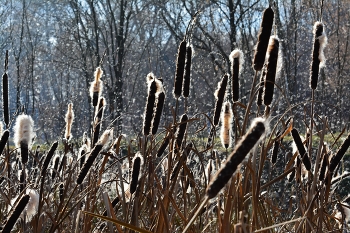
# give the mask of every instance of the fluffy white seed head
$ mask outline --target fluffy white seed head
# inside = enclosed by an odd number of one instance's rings
[[[232,120],[233,113],[232,112],[231,105],[229,102],[225,102],[224,105],[223,110],[221,113],[221,121],[222,123],[220,135],[221,142],[223,146],[223,147],[227,148],[231,146],[231,138]]]
[[[230,53],[229,57],[231,64],[233,63],[235,58],[238,58],[239,60],[239,70],[241,74],[244,62],[244,57],[243,52],[239,49],[235,49]]]
[[[73,105],[71,102],[69,105],[68,103],[68,108],[65,118],[66,125],[65,132],[65,137],[67,140],[71,139],[72,135],[71,134],[71,128],[74,118]]]
[[[14,140],[16,147],[20,147],[21,142],[24,143],[28,144],[28,148],[30,148],[32,144],[32,142],[35,136],[35,134],[33,130],[34,128],[34,122],[31,116],[23,114],[22,114],[17,117],[16,122],[14,128]]]
[[[97,144],[105,146],[107,145],[108,141],[110,141],[111,138],[113,138],[113,128],[109,130],[107,130],[102,134],[97,143]]]
[[[103,82],[101,81],[101,77],[103,73],[102,69],[99,67],[97,67],[95,72],[94,75],[95,78],[93,82],[91,82],[90,89],[90,95],[92,99],[94,93],[99,93],[99,97],[98,95],[99,98],[102,91],[103,86]]]
[[[27,222],[31,221],[31,220],[36,214],[38,210],[39,200],[39,195],[37,191],[33,189],[27,189],[26,192],[30,197],[29,201],[26,208]]]

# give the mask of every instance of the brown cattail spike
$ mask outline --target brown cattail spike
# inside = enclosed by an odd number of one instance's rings
[[[2,77],[3,85],[3,112],[4,122],[7,127],[9,124],[9,103],[8,94],[9,96],[8,89],[8,77],[7,73],[4,73]]]
[[[179,98],[180,97],[183,83],[183,78],[185,65],[186,55],[186,42],[184,39],[180,44],[178,50],[178,54],[177,58],[176,69],[174,85],[174,94],[175,98]]]
[[[227,149],[227,148],[231,146],[231,137],[232,119],[232,115],[231,105],[229,102],[225,102],[221,117],[222,124],[221,128],[221,132],[220,136],[223,147]]]
[[[214,113],[213,122],[214,126],[217,126],[219,122],[222,106],[225,96],[228,79],[228,75],[226,74],[225,74],[222,79],[221,82],[218,83],[218,87],[215,93],[216,101]]]
[[[314,41],[312,55],[311,71],[310,78],[310,86],[312,89],[316,89],[318,80],[319,70],[321,68],[324,66],[325,62],[324,52],[323,51],[327,43],[327,38],[324,32],[324,27],[323,23],[317,21],[314,25],[313,31],[314,35]]]
[[[174,148],[175,153],[177,151],[176,148],[180,148],[182,144],[183,139],[186,131],[187,126],[188,116],[185,114],[184,113],[181,117],[180,124],[178,128],[177,129],[176,134],[176,138]]]
[[[263,98],[264,102],[264,105],[267,106],[271,104],[273,98],[274,86],[277,69],[277,65],[279,49],[279,40],[276,36],[271,36],[268,48],[267,62],[267,66],[265,82]]]
[[[192,47],[191,45],[186,47],[186,58],[184,74],[183,95],[186,99],[189,95],[190,85],[190,74],[191,70],[192,52]]]
[[[207,188],[206,193],[209,199],[214,198],[218,193],[226,184],[235,172],[240,164],[242,163],[246,156],[255,145],[262,139],[264,134],[268,131],[268,127],[265,119],[260,118],[256,118],[252,125],[248,131],[244,136],[240,142],[236,145],[234,151],[230,155],[223,166],[219,170],[211,181]]]
[[[167,137],[166,137],[160,147],[157,152],[157,157],[160,157],[164,152],[168,145],[170,140],[169,136]]]
[[[255,54],[254,55],[253,66],[256,71],[260,71],[264,65],[266,53],[269,41],[269,38],[271,34],[273,23],[274,17],[274,13],[270,6],[269,8],[265,9],[263,16],[262,22],[260,28]]]
[[[232,97],[234,102],[239,100],[239,75],[241,71],[244,60],[243,53],[241,50],[237,49],[236,49],[232,51],[229,57],[231,65],[231,69],[232,89]]]
[[[277,157],[280,143],[279,139],[278,141],[277,139],[274,143],[274,145],[272,151],[271,163],[274,164],[277,162]]]
[[[306,169],[306,170],[310,171],[311,169],[311,163],[308,154],[306,152],[305,148],[301,139],[299,133],[296,129],[292,129],[292,131],[291,131],[294,142],[296,144],[300,157],[301,158],[304,165]]]
[[[54,153],[56,150],[58,146],[58,142],[57,141],[53,143],[50,149],[45,158],[43,165],[41,169],[41,178],[44,179],[44,175],[46,174],[46,171],[52,157],[53,157]]]
[[[322,181],[324,180],[326,172],[326,169],[328,165],[328,159],[329,157],[327,153],[325,153],[323,157],[321,168],[319,174],[319,180]]]
[[[331,173],[334,172],[334,171],[340,162],[348,148],[349,148],[350,144],[350,134],[349,134],[337,152],[332,158],[330,162],[329,169],[329,170]]]
[[[137,153],[134,158],[133,160],[132,177],[130,185],[130,193],[133,194],[136,190],[138,182],[140,171],[143,160],[143,159],[140,153]]]
[[[9,137],[9,131],[7,130],[5,130],[2,135],[0,142],[0,153],[1,155],[5,147]]]
[[[24,195],[20,200],[12,213],[9,217],[5,225],[2,230],[2,233],[10,233],[14,226],[16,222],[27,205],[29,201],[30,197],[29,195]]]
[[[157,132],[159,125],[163,109],[165,99],[165,95],[164,92],[160,92],[158,95],[156,108],[154,117],[152,125],[152,135],[155,135]]]
[[[154,111],[155,100],[156,98],[157,84],[155,80],[154,80],[150,83],[148,93],[146,106],[145,110],[144,119],[143,131],[144,135],[149,135],[151,127],[152,120]]]

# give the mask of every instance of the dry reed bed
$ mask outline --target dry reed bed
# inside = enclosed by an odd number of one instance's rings
[[[4,129],[0,142],[1,158],[0,220],[2,232],[130,232],[324,232],[335,232],[347,227],[346,221],[349,216],[346,199],[341,200],[337,192],[338,181],[347,177],[349,173],[341,173],[339,166],[350,144],[350,136],[338,147],[344,135],[345,130],[328,145],[324,142],[324,135],[329,131],[326,117],[318,115],[314,110],[314,92],[317,87],[318,73],[324,62],[323,50],[327,44],[322,22],[316,22],[314,28],[314,40],[310,73],[310,83],[312,98],[308,103],[311,111],[304,117],[310,121],[300,129],[294,128],[293,113],[300,105],[290,106],[278,119],[274,114],[274,95],[276,91],[283,93],[276,83],[280,70],[281,51],[278,38],[273,31],[274,11],[269,7],[264,12],[253,62],[255,73],[247,105],[240,102],[239,89],[239,79],[244,61],[244,54],[238,49],[231,52],[230,59],[230,74],[224,74],[214,95],[216,100],[212,119],[204,114],[194,114],[187,109],[190,102],[190,77],[192,53],[191,39],[187,35],[179,45],[174,84],[175,107],[173,111],[173,123],[164,126],[161,119],[164,102],[171,101],[171,95],[165,93],[162,80],[151,73],[145,78],[148,86],[143,126],[140,135],[129,141],[121,135],[114,135],[104,118],[105,100],[103,96],[103,72],[101,67],[97,68],[90,89],[90,94],[94,111],[92,131],[82,137],[79,151],[71,141],[74,130],[74,106],[69,103],[66,115],[66,130],[63,139],[53,143],[47,152],[33,147],[34,123],[30,116],[20,113],[13,117],[8,113],[8,53],[5,60],[5,72],[3,76],[3,115]],[[206,128],[200,128],[192,135],[188,129],[198,121],[211,121],[206,147],[202,148],[191,140]],[[14,124],[15,133],[14,138],[16,150],[10,150],[8,141],[10,137],[9,130]],[[289,148],[282,138],[291,135],[295,144],[295,149]],[[127,146],[127,154],[121,154],[122,142]],[[216,134],[220,135],[222,145],[215,143]],[[317,147],[312,146],[316,135],[319,139]],[[306,139],[299,134],[307,128]],[[222,153],[216,150],[222,146],[226,151]],[[180,104],[184,104],[184,112],[180,113]]]

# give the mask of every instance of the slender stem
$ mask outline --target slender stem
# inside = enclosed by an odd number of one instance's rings
[[[187,224],[185,228],[182,233],[185,233],[190,227],[196,218],[199,214],[200,212],[207,203],[209,199],[208,196],[205,196],[204,200],[202,202],[193,216]]]

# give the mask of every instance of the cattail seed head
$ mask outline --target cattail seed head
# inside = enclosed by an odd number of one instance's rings
[[[350,135],[349,133],[347,137],[337,152],[331,159],[329,167],[329,170],[332,174],[340,162],[343,157],[345,153],[348,149],[350,145]]]
[[[53,167],[52,174],[52,178],[53,180],[56,176],[57,170],[58,172],[58,167],[60,158],[59,154],[56,154],[56,155],[53,160]]]
[[[98,108],[96,110],[95,117],[99,120],[97,121],[101,121],[101,120],[103,116],[104,111],[106,103],[104,96],[103,98],[102,96],[99,100],[98,104]]]
[[[183,78],[185,65],[186,55],[186,42],[184,39],[180,44],[178,50],[177,60],[176,67],[175,77],[174,86],[174,91],[173,93],[175,98],[179,98],[180,97],[183,83]]]
[[[156,98],[157,84],[155,80],[154,80],[150,83],[149,87],[146,105],[144,117],[143,131],[144,135],[149,135],[151,129],[151,125],[153,117],[154,111],[155,102]]]
[[[71,128],[74,118],[73,105],[71,102],[69,105],[68,103],[68,108],[65,118],[66,125],[65,132],[65,138],[66,140],[70,140],[71,138]]]
[[[300,157],[301,158],[304,165],[306,169],[306,170],[310,171],[311,169],[311,163],[308,154],[307,154],[304,146],[298,131],[294,128],[291,132],[294,142],[298,150]]]
[[[136,190],[138,182],[140,172],[142,164],[143,164],[143,158],[141,154],[141,153],[138,152],[135,156],[133,160],[132,175],[132,177],[130,185],[130,193],[133,194]]]
[[[8,77],[7,73],[4,73],[2,77],[3,84],[2,88],[3,86],[3,112],[4,122],[7,127],[9,124],[9,100],[8,95],[9,97],[8,86]]]
[[[17,148],[20,147],[21,149],[21,154],[22,162],[23,164],[27,163],[28,159],[28,148],[30,148],[32,144],[32,142],[35,136],[35,134],[33,130],[34,126],[34,122],[31,116],[23,114],[22,114],[17,117],[14,129],[15,134],[14,135],[14,141]]]
[[[329,157],[327,153],[325,153],[322,160],[321,168],[319,174],[319,180],[322,181],[324,180],[326,172],[327,166],[328,168],[329,160],[328,161]]]
[[[46,156],[43,164],[41,170],[41,176],[43,180],[44,178],[45,173],[46,175],[46,171],[52,157],[53,157],[54,153],[56,150],[58,146],[58,142],[57,141],[53,143],[49,151]]]
[[[263,97],[264,101],[264,105],[268,106],[269,105],[271,104],[273,98],[274,86],[277,69],[277,65],[279,49],[279,40],[276,36],[271,36],[270,39],[267,54],[267,61],[266,72],[264,90]]]
[[[10,233],[14,226],[16,222],[27,205],[29,201],[30,197],[28,194],[22,197],[14,209],[12,213],[7,220],[6,224],[5,225],[2,230],[3,233]]]
[[[188,116],[185,114],[181,115],[180,124],[178,128],[177,129],[176,134],[176,138],[174,148],[175,153],[177,151],[176,149],[181,147],[182,143],[187,127]]]
[[[170,139],[169,137],[166,137],[160,147],[157,152],[157,157],[163,156],[162,155],[167,147],[169,143]]]
[[[92,99],[92,102],[94,107],[97,106],[98,100],[102,92],[103,84],[102,80],[101,82],[101,77],[103,73],[102,69],[99,67],[97,67],[94,73],[94,78],[95,78],[93,82],[91,82],[90,89],[90,95]]]
[[[186,57],[184,73],[183,95],[186,99],[189,95],[190,85],[190,77],[191,67],[192,55],[192,51],[193,49],[191,45],[190,45],[186,47]]]
[[[0,142],[0,155],[1,155],[5,147],[9,137],[9,131],[7,130],[5,130],[2,135]]]
[[[277,159],[278,152],[280,143],[280,140],[276,140],[274,143],[272,151],[271,163],[274,164],[276,163]]]
[[[268,130],[268,124],[266,120],[262,118],[256,118],[253,122],[249,130],[243,137],[240,142],[236,145],[233,152],[229,156],[226,161],[222,166],[215,176],[211,181],[207,188],[206,193],[209,199],[214,198],[218,193],[226,184],[237,170],[238,166],[242,163],[246,156],[250,151],[264,136]]]
[[[224,107],[221,116],[221,121],[222,123],[220,136],[223,147],[227,149],[227,148],[231,146],[231,138],[232,120],[233,113],[232,112],[231,105],[229,102],[225,102],[224,105]]]
[[[312,54],[312,59],[310,75],[310,86],[312,89],[316,89],[318,80],[319,70],[321,68],[325,65],[325,62],[324,49],[327,43],[327,37],[325,33],[324,32],[324,27],[323,23],[319,22],[315,22],[313,29],[314,39],[313,49]]]
[[[216,101],[214,113],[213,122],[214,126],[217,126],[219,122],[222,106],[225,96],[228,79],[228,74],[225,74],[222,79],[221,82],[218,83],[218,87],[214,95],[215,95]]]
[[[262,69],[260,80],[259,91],[258,90],[257,101],[257,106],[261,106],[263,101],[263,95],[265,83],[266,73],[266,64],[265,64]]]
[[[163,109],[165,99],[165,95],[164,92],[160,92],[159,94],[158,92],[157,98],[156,107],[154,116],[152,124],[152,135],[155,135],[157,132],[159,125]]]
[[[242,69],[243,64],[244,62],[244,58],[242,50],[236,49],[232,51],[229,57],[231,65],[231,69],[232,89],[232,97],[234,102],[239,100],[239,75]]]
[[[266,53],[269,41],[269,38],[271,34],[273,23],[274,17],[274,13],[270,6],[269,8],[265,9],[264,14],[263,12],[263,17],[258,36],[257,44],[254,56],[253,64],[254,70],[258,71],[261,70],[264,64],[265,60]]]

